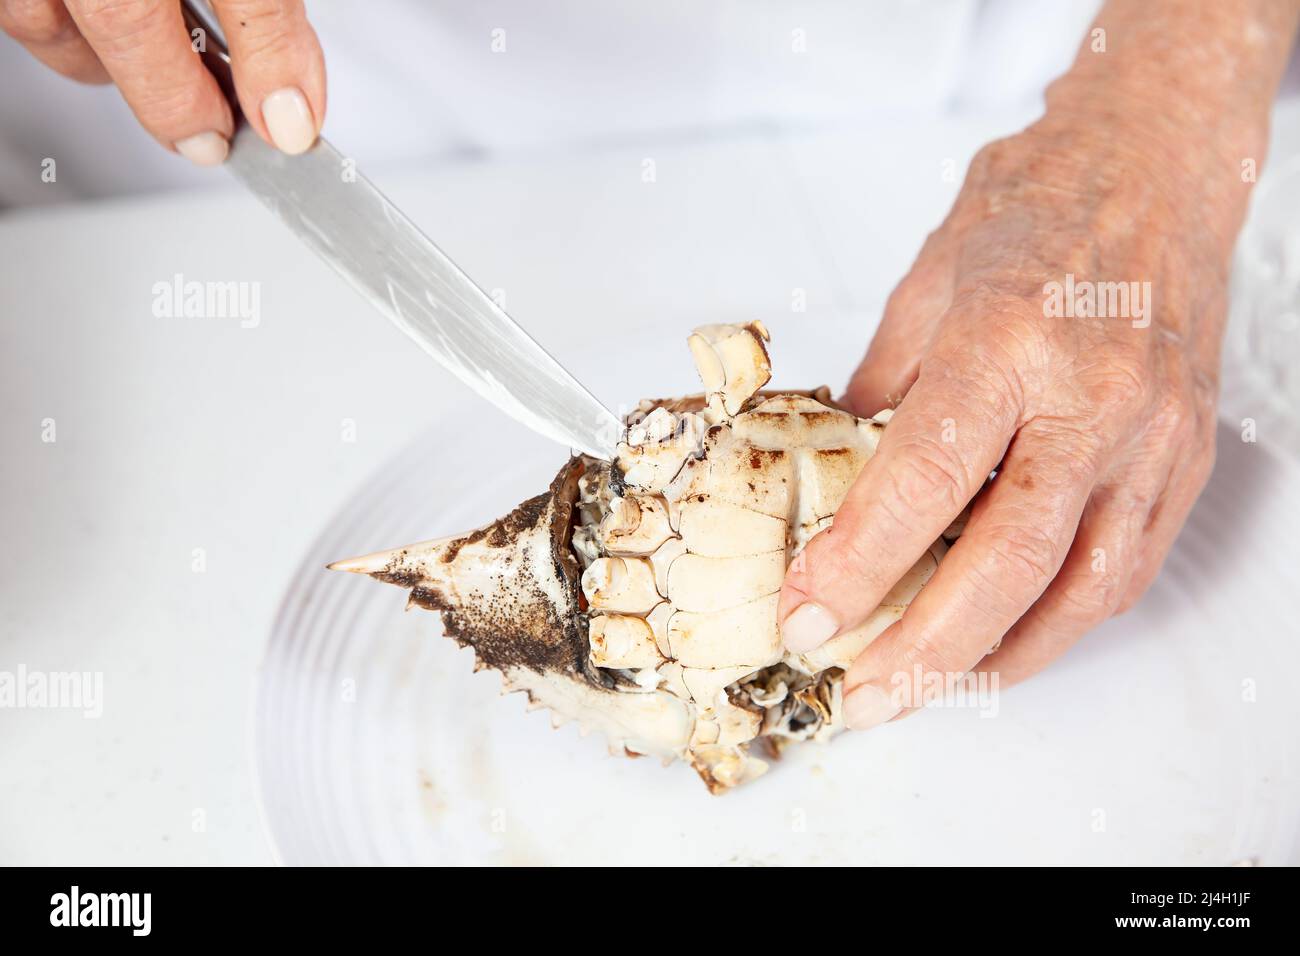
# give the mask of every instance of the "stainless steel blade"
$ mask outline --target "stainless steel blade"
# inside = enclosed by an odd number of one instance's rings
[[[349,162],[324,139],[304,154],[291,158],[266,145],[246,123],[234,135],[227,164],[252,192],[367,299],[447,369],[489,401],[533,430],[587,453],[610,459],[620,432],[619,421],[393,205],[361,175],[348,182]]]
[[[355,168],[355,164],[322,138],[306,153],[291,158],[266,144],[239,115],[226,165],[254,194],[369,301],[455,376],[515,419],[540,433],[593,456],[612,459],[621,430],[620,421],[531,337]],[[229,59],[207,12],[186,3],[191,25],[207,31],[205,62],[230,93]]]

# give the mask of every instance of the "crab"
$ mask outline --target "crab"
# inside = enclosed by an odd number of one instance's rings
[[[762,391],[771,376],[767,329],[755,323],[699,327],[687,341],[705,390],[702,394],[640,403],[629,417],[614,462],[577,454],[562,467],[547,491],[479,530],[337,562],[330,569],[360,573],[410,590],[408,605],[438,611],[446,634],[502,675],[504,692],[524,691],[531,703],[606,736],[612,752],[687,761],[715,794],[759,777],[786,747],[798,741],[825,741],[843,727],[843,676],[853,658],[900,616],[933,574],[947,547],[937,539],[864,623],[803,654],[791,653],[782,645],[776,606],[786,568],[814,535],[830,526],[847,490],[875,450],[890,418],[889,409],[863,420],[833,402],[827,389],[776,393]]]

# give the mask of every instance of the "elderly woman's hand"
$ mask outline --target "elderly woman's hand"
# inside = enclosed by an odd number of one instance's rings
[[[1213,466],[1216,384],[1230,250],[1249,193],[1242,162],[1259,162],[1262,122],[1287,47],[1280,42],[1270,57],[1260,36],[1257,3],[1231,4],[1237,24],[1212,23],[1214,43],[1232,44],[1258,78],[1236,84],[1255,101],[1202,95],[1169,45],[1194,44],[1183,21],[1149,26],[1150,11],[1179,5],[1112,3],[1097,21],[1108,29],[1109,52],[1084,51],[1073,73],[1053,88],[1043,121],[978,153],[949,218],[929,239],[886,307],[883,322],[848,390],[847,403],[861,416],[898,404],[875,455],[850,491],[831,528],[814,538],[789,570],[779,609],[786,646],[802,652],[859,623],[997,471],[974,504],[966,529],[905,615],[863,651],[846,676],[845,720],[859,729],[890,719],[904,709],[894,676],[991,670],[1010,682],[1040,670],[1092,626],[1131,605],[1149,587]],[[1166,108],[1149,80],[1161,55],[1182,105]],[[1201,73],[1233,74],[1222,50],[1207,42]],[[1142,83],[1130,83],[1124,72],[1132,61]]]
[[[231,107],[195,52],[198,41],[187,32],[178,0],[0,0],[0,27],[52,69],[82,82],[114,82],[145,129],[164,145],[200,165],[213,165],[224,161],[233,127]],[[215,0],[213,4],[230,48],[235,83],[242,111],[263,138],[290,155],[303,152],[315,141],[325,114],[325,73],[322,52],[299,0]]]
[[[997,469],[997,475],[976,503],[964,532],[902,620],[863,651],[848,676],[850,724],[861,726],[894,716],[890,678],[919,664],[926,672],[963,673],[980,665],[1012,679],[1039,669],[1089,628],[1132,603],[1148,587],[1213,465],[1216,367],[1224,316],[1226,272],[1191,221],[1179,221],[1175,196],[1150,175],[1070,148],[1036,130],[995,144],[978,155],[950,218],[929,240],[887,306],[883,322],[846,395],[851,409],[865,417],[903,397],[874,456],[836,516],[833,528],[813,539],[787,580],[784,637],[791,650],[806,650],[864,618]]]

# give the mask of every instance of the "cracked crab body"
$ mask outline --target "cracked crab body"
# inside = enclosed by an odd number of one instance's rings
[[[768,757],[795,740],[825,739],[841,727],[843,672],[862,649],[900,616],[936,568],[946,545],[937,540],[863,624],[802,655],[785,651],[778,632],[777,601],[786,567],[812,536],[829,526],[848,489],[877,446],[889,413],[862,420],[832,404],[826,392],[762,394],[770,375],[766,329],[754,324],[705,326],[688,341],[706,390],[702,395],[641,404],[630,417],[615,462],[578,455],[565,464],[548,490],[479,531],[336,563],[333,568],[358,572],[411,589],[410,604],[441,612],[447,635],[473,649],[480,665],[500,670],[507,691],[525,691],[532,702],[607,736],[614,751],[686,759],[716,793],[764,773]]]

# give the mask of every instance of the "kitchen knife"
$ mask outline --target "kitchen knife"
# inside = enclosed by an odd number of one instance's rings
[[[456,377],[515,419],[539,433],[588,454],[610,460],[622,431],[620,422],[357,170],[352,159],[343,156],[323,138],[301,156],[287,156],[264,142],[240,113],[225,42],[213,14],[197,0],[182,0],[187,25],[205,63],[229,97],[236,120],[226,167],[356,290]]]

